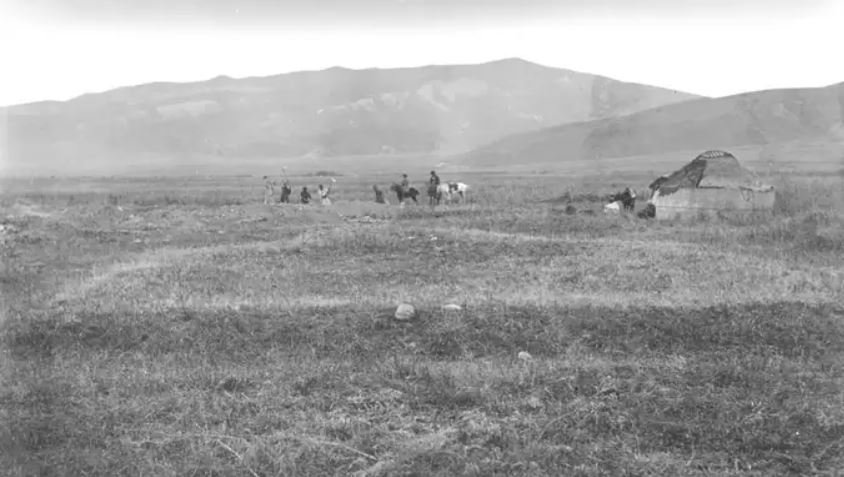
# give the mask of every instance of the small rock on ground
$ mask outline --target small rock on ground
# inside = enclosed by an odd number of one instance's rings
[[[415,308],[411,304],[403,303],[398,306],[394,315],[396,319],[400,321],[404,321],[412,319],[416,314]]]

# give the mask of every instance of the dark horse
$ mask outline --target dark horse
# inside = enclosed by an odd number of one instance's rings
[[[418,190],[412,187],[409,188],[407,192],[404,192],[402,188],[399,184],[393,183],[390,188],[390,189],[396,193],[399,203],[403,203],[404,199],[408,198],[412,199],[414,203],[418,203],[417,198],[419,194]]]
[[[624,211],[633,211],[635,208],[636,195],[632,191],[630,188],[626,188],[624,191],[611,196],[611,202],[618,201],[622,202]]]

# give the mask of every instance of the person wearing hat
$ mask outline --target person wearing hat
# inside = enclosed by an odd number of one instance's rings
[[[439,186],[440,184],[440,179],[433,169],[430,174],[431,174],[431,176],[429,180],[429,184],[435,187]]]

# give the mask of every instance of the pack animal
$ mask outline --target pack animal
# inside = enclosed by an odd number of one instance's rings
[[[465,201],[467,193],[470,187],[466,184],[461,182],[448,182],[449,192],[449,199],[452,199],[456,200],[459,196],[459,200]]]
[[[429,188],[429,197],[431,197],[432,203],[439,204],[442,200],[446,203],[451,203],[455,201],[465,200],[467,196],[467,192],[470,188],[467,184],[460,182],[451,182],[447,183],[443,183],[435,187]]]
[[[438,206],[441,201],[449,202],[451,198],[451,191],[450,187],[447,183],[443,183],[429,189],[429,194],[435,201]]]

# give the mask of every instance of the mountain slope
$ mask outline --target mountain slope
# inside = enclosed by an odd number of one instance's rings
[[[634,156],[684,150],[707,150],[740,146],[777,144],[795,141],[826,141],[838,143],[844,141],[844,83],[821,88],[770,90],[712,99],[701,99],[656,108],[622,117],[562,125],[507,137],[460,156],[456,160],[459,164],[477,166],[494,166],[516,162],[524,164],[544,164],[573,160]]]
[[[698,97],[689,94],[542,66],[514,58],[478,65],[430,66],[415,68],[353,70],[338,68],[257,78],[232,79],[224,76],[197,83],[153,83],[82,96],[66,102],[43,102],[4,108],[0,114],[6,121],[7,163],[43,167],[101,164],[103,168],[133,159],[158,158],[175,163],[190,157],[242,158],[247,157],[288,157],[394,153],[424,153],[464,151],[512,133],[564,123],[617,116]]]

